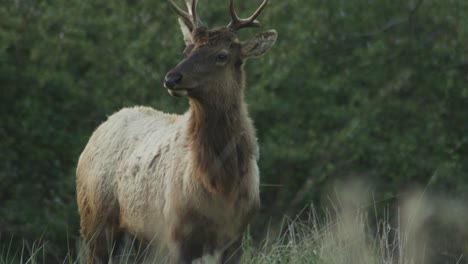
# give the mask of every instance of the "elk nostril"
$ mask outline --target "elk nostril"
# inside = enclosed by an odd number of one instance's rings
[[[182,80],[183,76],[180,74],[170,74],[165,77],[165,86],[168,88],[174,88],[176,84],[177,84]]]

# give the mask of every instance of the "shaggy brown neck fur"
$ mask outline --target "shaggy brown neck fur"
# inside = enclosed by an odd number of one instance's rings
[[[230,98],[232,103],[227,105],[216,105],[208,104],[196,99],[190,98],[190,112],[189,131],[188,131],[194,167],[194,175],[210,192],[223,194],[225,196],[229,196],[234,193],[241,179],[249,171],[249,161],[254,157],[256,148],[255,141],[255,133],[252,126],[250,118],[248,117],[247,108],[243,101],[242,91],[238,96],[240,98]]]

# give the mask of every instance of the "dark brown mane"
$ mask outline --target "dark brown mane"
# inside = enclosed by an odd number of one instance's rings
[[[210,192],[220,193],[228,197],[236,191],[240,181],[244,175],[248,172],[250,166],[249,162],[256,156],[255,149],[256,144],[255,139],[255,133],[246,113],[246,108],[244,104],[238,105],[233,105],[225,111],[222,112],[216,111],[193,100],[191,102],[191,114],[188,133],[191,145],[192,157],[195,168],[193,173],[196,178],[200,180],[203,184]]]

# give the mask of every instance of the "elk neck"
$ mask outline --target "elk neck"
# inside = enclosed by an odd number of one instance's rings
[[[193,175],[210,193],[218,193],[226,197],[228,197],[234,194],[243,176],[249,172],[251,159],[256,156],[256,137],[252,122],[248,114],[247,107],[244,101],[242,87],[236,87],[238,93],[223,101],[205,100],[190,98],[190,102],[188,135],[193,167],[194,165]],[[224,86],[218,89],[226,89]]]

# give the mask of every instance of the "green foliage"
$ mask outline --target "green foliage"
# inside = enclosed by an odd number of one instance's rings
[[[275,28],[279,34],[278,42],[264,58],[250,61],[246,67],[248,79],[247,100],[257,128],[261,149],[262,211],[254,224],[259,227],[271,216],[286,213],[294,213],[312,200],[319,200],[323,190],[330,182],[353,176],[364,177],[376,184],[378,200],[394,197],[410,186],[421,185],[458,195],[468,194],[468,108],[465,104],[468,100],[468,2],[453,0],[378,1],[298,0],[294,1],[271,1],[260,18],[265,29]],[[6,1],[0,8],[0,234],[35,242],[46,230],[47,254],[63,261],[67,236],[74,241],[79,232],[74,186],[74,170],[79,156],[93,130],[109,115],[127,105],[149,105],[167,112],[183,112],[187,101],[170,97],[162,86],[163,76],[180,60],[183,43],[174,15],[165,1],[104,1]],[[219,26],[228,23],[227,3],[222,1],[201,1],[199,8],[204,23]],[[247,15],[260,1],[238,1],[236,5],[241,15]],[[239,34],[244,39],[258,30],[251,29]]]
[[[250,79],[261,79],[261,82],[251,82],[255,100],[252,106],[262,148],[262,166],[263,182],[283,185],[275,190],[265,186],[264,195],[268,204],[297,206],[306,200],[317,198],[325,184],[333,179],[359,175],[373,181],[379,188],[377,195],[396,195],[398,191],[412,184],[427,185],[432,177],[431,186],[439,190],[465,192],[467,187],[466,175],[468,160],[467,151],[468,129],[466,122],[468,109],[462,105],[467,99],[467,18],[461,14],[468,10],[468,5],[459,1],[421,1],[417,2],[399,1],[315,1],[304,3],[283,1],[273,4],[266,16],[271,19],[268,25],[274,25],[280,34],[277,46],[265,60],[249,67]]]

